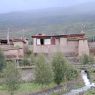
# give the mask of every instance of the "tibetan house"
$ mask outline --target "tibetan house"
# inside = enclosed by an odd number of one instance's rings
[[[40,53],[44,53],[46,54],[58,52],[62,52],[65,56],[69,57],[70,56],[80,56],[84,54],[85,54],[89,55],[89,51],[88,40],[84,33],[79,33],[81,34],[76,34],[60,35],[50,35],[40,34],[32,36],[33,40],[33,53],[37,54]]]
[[[10,40],[4,39],[0,39],[0,48],[3,52],[5,56],[6,60],[15,60],[22,59],[24,55],[25,50],[28,44],[28,41],[25,39],[8,39]]]

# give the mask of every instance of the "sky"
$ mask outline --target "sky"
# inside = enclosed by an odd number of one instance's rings
[[[83,3],[94,1],[95,1],[95,0],[0,0],[0,13],[5,13],[17,11],[23,11],[37,9],[41,9],[55,7],[68,7],[73,6],[78,4]]]

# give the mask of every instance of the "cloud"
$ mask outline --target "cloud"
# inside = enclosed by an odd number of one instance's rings
[[[93,1],[95,0],[0,0],[0,12],[5,12],[16,11],[23,10],[38,9],[44,8],[55,7],[67,7],[81,3],[87,2],[90,1],[88,2]]]

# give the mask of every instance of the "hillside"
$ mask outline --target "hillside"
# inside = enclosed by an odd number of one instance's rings
[[[95,31],[95,2],[90,2],[92,3],[86,3],[75,6],[68,8],[62,8],[64,7],[58,8],[54,8],[39,10],[33,10],[21,12],[13,12],[4,14],[0,14],[0,36],[3,37],[3,36],[6,37],[6,33],[8,28],[10,28],[10,35],[13,36],[20,36],[24,35],[28,37],[33,34],[40,33],[52,34],[67,33],[78,33],[82,31],[80,30],[84,30],[87,34],[91,34],[90,35],[94,33],[95,35],[94,29]]]

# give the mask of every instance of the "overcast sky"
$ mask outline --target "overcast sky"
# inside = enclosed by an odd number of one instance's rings
[[[0,0],[0,13],[3,13],[17,11],[21,11],[35,9],[40,9],[54,7],[68,7],[79,4],[79,3],[83,3],[88,2],[95,1],[95,0]]]

